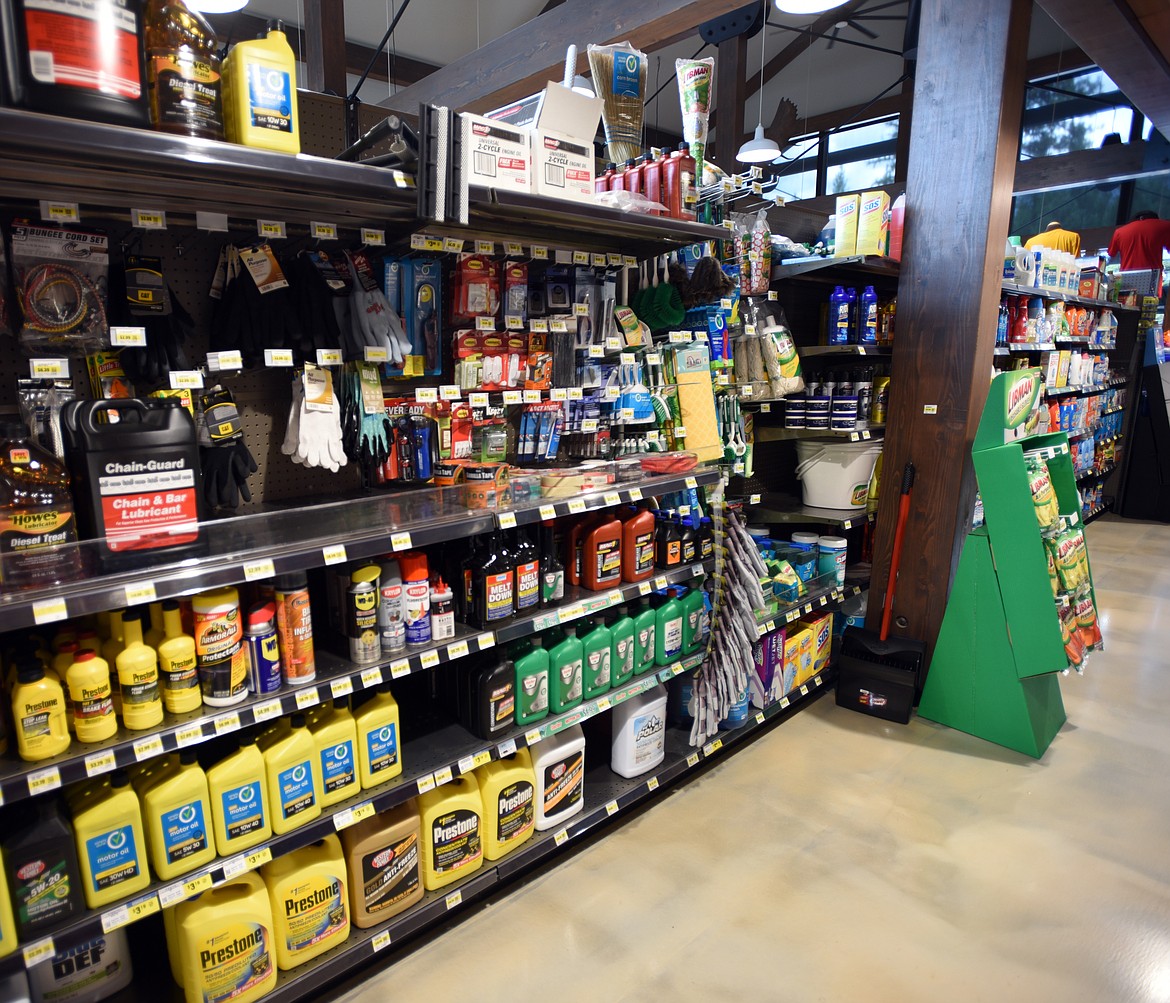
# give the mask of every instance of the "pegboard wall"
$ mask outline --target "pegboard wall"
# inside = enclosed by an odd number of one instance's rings
[[[259,369],[235,374],[223,374],[222,383],[231,390],[240,407],[245,439],[260,469],[248,481],[254,500],[237,511],[241,515],[275,503],[337,499],[360,490],[360,474],[351,464],[335,474],[323,470],[303,468],[281,453],[291,398],[292,369]],[[80,203],[81,225],[106,231],[110,238],[111,269],[121,267],[126,252],[159,257],[169,286],[196,323],[196,336],[184,349],[192,365],[201,363],[207,352],[213,304],[208,292],[221,246],[231,242],[244,243],[256,238],[255,221],[230,219],[231,233],[211,233],[197,230],[189,221],[171,221],[167,231],[132,231],[127,220],[87,213],[84,202]],[[344,103],[341,99],[302,91],[298,93],[303,152],[332,158],[345,147]],[[28,360],[13,337],[0,337],[0,413],[9,418],[18,412],[16,381],[28,375]],[[32,202],[0,201],[0,220],[6,232],[13,218],[38,218],[38,206]],[[71,359],[71,377],[80,396],[91,397],[84,359]],[[308,244],[306,237],[279,242],[277,252],[283,254]],[[340,246],[356,245],[356,235],[341,230]],[[381,119],[378,109],[368,108],[364,128]],[[144,395],[158,386],[135,386],[136,393]],[[288,223],[308,224],[309,220],[290,217]],[[207,386],[213,385],[215,375],[207,376]]]

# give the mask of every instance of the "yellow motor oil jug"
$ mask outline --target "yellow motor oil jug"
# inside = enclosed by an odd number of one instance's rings
[[[489,860],[499,859],[525,842],[534,833],[535,811],[535,776],[529,750],[524,748],[511,755],[485,765],[476,771],[484,813],[482,838],[485,858]]]
[[[428,890],[435,890],[479,869],[483,865],[482,828],[483,806],[475,773],[468,773],[421,795],[418,800],[422,835],[422,870],[424,887]]]
[[[420,821],[417,801],[411,800],[390,810],[370,817],[342,831],[341,838],[346,860],[349,883],[351,919],[353,924],[361,928],[372,927],[406,910],[424,896],[420,868]]]
[[[74,813],[73,824],[86,903],[90,909],[99,909],[112,902],[144,889],[151,883],[145,853],[145,842],[139,801],[130,786],[125,770],[117,769],[110,774],[110,789],[102,796],[90,800]]]
[[[364,704],[353,714],[357,731],[359,779],[363,789],[372,787],[401,774],[403,767],[400,751],[399,709],[388,684],[383,683],[378,687],[376,695]]]
[[[128,767],[127,771],[132,787],[136,793],[140,795],[159,773],[173,770],[178,765],[178,755],[174,753],[167,753],[162,756],[146,760]]]
[[[73,784],[66,787],[64,796],[69,813],[74,813],[95,797],[104,795],[109,789],[110,784],[108,774]]]
[[[43,665],[35,659],[21,662],[12,696],[13,718],[19,756],[29,762],[41,761],[63,753],[70,746],[70,737],[67,724],[64,691],[60,683],[47,676]]]
[[[272,832],[270,811],[265,782],[264,757],[257,746],[255,735],[240,734],[238,750],[211,767],[207,772],[212,821],[217,852],[223,857],[246,850],[268,839]]]
[[[260,876],[249,871],[229,883],[175,906],[173,918],[167,925],[174,934],[179,981],[184,989],[186,1003],[249,1003],[266,995],[276,985],[277,969],[274,947],[274,924],[268,895]]]
[[[211,826],[211,814],[207,779],[192,750],[180,752],[178,769],[165,774],[158,774],[140,795],[151,867],[158,878],[168,880],[210,862],[216,855]]]
[[[275,834],[283,834],[319,816],[321,812],[321,782],[317,748],[303,714],[297,712],[291,716],[289,732],[274,740],[264,751],[265,777],[272,818],[272,829]]]
[[[278,968],[288,970],[307,962],[346,940],[351,929],[345,863],[340,841],[336,835],[329,835],[325,839],[273,860],[261,869],[261,875],[267,887],[274,921],[274,939]]]
[[[238,144],[295,154],[300,152],[295,56],[284,32],[283,22],[271,19],[266,25],[266,37],[238,42],[230,51],[223,65],[223,108],[227,140]]]
[[[66,672],[66,680],[73,708],[74,729],[79,741],[85,743],[96,742],[112,737],[118,729],[113,706],[111,684],[108,664],[91,649],[86,648],[76,652]]]
[[[322,787],[321,802],[323,808],[333,805],[357,793],[360,789],[358,776],[356,747],[357,733],[355,721],[349,710],[347,698],[342,697],[335,700],[332,712],[317,716],[316,720],[310,723],[310,730],[317,748]]]
[[[143,642],[143,627],[148,615],[145,610],[139,608],[126,613],[122,616],[124,644],[115,661],[121,696],[123,725],[129,730],[142,730],[154,727],[163,721],[163,708],[159,684],[157,653]]]
[[[9,954],[19,945],[19,938],[15,925],[7,879],[7,871],[3,864],[2,858],[0,858],[0,958]]]

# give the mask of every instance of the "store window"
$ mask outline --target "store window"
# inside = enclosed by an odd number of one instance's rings
[[[798,200],[816,197],[819,193],[817,185],[817,149],[821,139],[820,134],[810,134],[792,139],[783,157],[789,158],[773,162],[772,171],[778,182],[779,189],[784,192],[788,200]]]
[[[1020,159],[1058,155],[1079,150],[1099,148],[1108,134],[1116,133],[1128,141],[1133,121],[1133,108],[1109,77],[1096,67],[1031,82],[1027,88],[1022,123]]]
[[[1064,228],[1080,232],[1116,225],[1120,202],[1121,184],[1105,186],[1090,186],[1019,196],[1014,198],[1010,232],[1024,239],[1043,231],[1049,222],[1058,220]]]
[[[828,135],[826,194],[859,190],[891,184],[894,180],[896,147],[898,132],[898,118],[894,116],[849,127]]]

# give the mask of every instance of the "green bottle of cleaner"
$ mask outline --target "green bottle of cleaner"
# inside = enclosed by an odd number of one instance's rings
[[[583,660],[583,699],[590,699],[608,691],[611,687],[611,656],[614,636],[606,625],[603,616],[599,615],[593,618],[591,630],[582,638]]]
[[[582,701],[583,681],[583,645],[576,635],[576,628],[570,624],[563,628],[565,638],[549,651],[549,708],[552,713],[560,713],[577,705]]]
[[[550,656],[540,637],[534,637],[530,646],[514,658],[516,703],[515,722],[516,726],[525,726],[543,719],[549,714],[549,678]]]
[[[641,674],[652,668],[655,663],[657,620],[655,611],[650,607],[648,597],[640,597],[637,612],[633,619],[634,629],[634,674]]]
[[[678,599],[679,590],[675,587],[668,590],[666,599],[655,612],[655,661],[658,666],[668,665],[682,654],[684,613],[682,606]]]
[[[614,617],[608,625],[612,639],[610,664],[611,688],[616,688],[624,684],[633,676],[635,667],[634,622],[628,614],[626,606],[622,605],[616,608]]]
[[[703,644],[702,619],[704,608],[703,589],[694,587],[687,590],[681,601],[683,613],[683,625],[682,654],[687,655],[694,653]]]
[[[554,523],[546,520],[541,527],[540,565],[541,585],[541,606],[560,601],[564,598],[565,578],[565,567],[556,551]]]

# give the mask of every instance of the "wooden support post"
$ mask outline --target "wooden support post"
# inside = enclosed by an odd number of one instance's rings
[[[305,0],[305,48],[306,70],[305,81],[307,89],[320,92],[330,92],[344,97],[348,92],[346,71],[347,59],[343,0]]]
[[[867,626],[878,629],[899,505],[898,490],[905,462],[914,461],[917,473],[896,594],[893,633],[925,640],[929,656],[938,633],[959,554],[970,526],[975,489],[970,450],[988,392],[1001,288],[1002,252],[1007,237],[1025,82],[1031,0],[923,0],[907,181],[906,233],[899,286],[897,330]]]
[[[746,77],[747,67],[747,39],[743,34],[719,43],[716,63],[718,70],[715,86],[716,108],[719,124],[715,131],[714,150],[709,153],[710,158],[723,170],[733,174],[738,168],[735,157],[741,143],[744,130],[744,107],[747,89]]]

